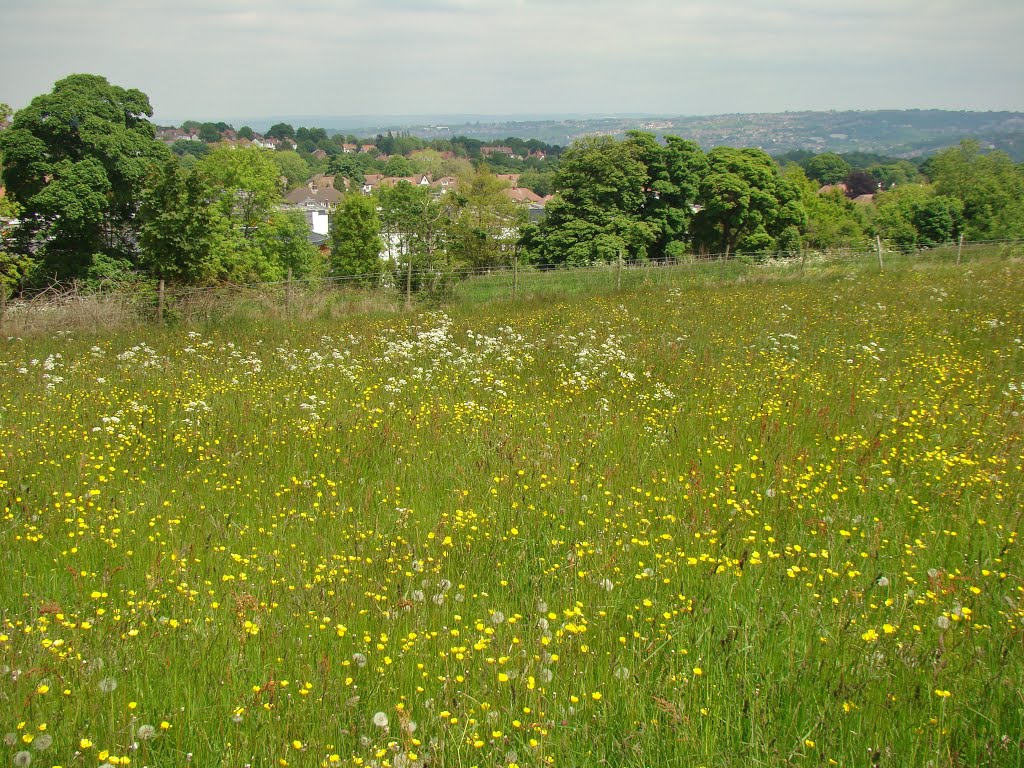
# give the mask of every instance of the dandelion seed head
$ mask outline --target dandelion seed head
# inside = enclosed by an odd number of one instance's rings
[[[99,689],[102,693],[111,693],[116,689],[118,684],[116,678],[108,677],[100,680],[98,685]]]
[[[386,714],[381,711],[379,711],[373,715],[372,721],[375,726],[382,729],[387,729],[389,725],[389,720]]]

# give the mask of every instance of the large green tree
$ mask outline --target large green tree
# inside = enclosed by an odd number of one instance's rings
[[[533,242],[538,259],[545,264],[584,264],[614,261],[620,254],[626,258],[645,258],[658,233],[649,221],[643,221],[642,214],[646,199],[645,187],[649,175],[635,143],[619,142],[610,137],[600,136],[578,140],[563,153],[555,179],[556,195],[546,206],[547,214]]]
[[[634,146],[638,158],[647,169],[647,179],[644,186],[645,198],[639,218],[648,224],[656,238],[650,248],[650,255],[655,258],[677,258],[685,252],[693,213],[701,179],[707,172],[707,159],[697,143],[674,136],[666,136],[664,145],[658,143],[652,134],[632,130],[628,135],[627,143]]]
[[[983,153],[978,141],[962,141],[958,147],[948,149],[927,160],[924,170],[932,180],[937,194],[955,198],[962,203],[965,235],[971,240],[992,240],[1024,237],[1024,172],[1002,151]]]
[[[123,89],[96,75],[76,74],[58,81],[50,93],[39,96],[15,115],[11,128],[0,134],[0,151],[3,155],[5,185],[24,209],[15,235],[20,251],[39,255],[47,272],[62,277],[86,275],[97,255],[131,263],[137,256],[138,221],[135,216],[146,180],[167,155],[167,149],[154,139],[155,129],[148,119],[153,113],[148,97],[138,89]]]
[[[275,138],[282,140],[294,138],[295,130],[290,124],[284,123],[276,123],[265,134],[266,137]]]
[[[948,195],[938,195],[934,187],[926,185],[901,185],[878,195],[875,210],[875,225],[879,235],[901,250],[909,251],[919,247],[928,247],[953,241],[963,230],[963,203],[958,199]]]
[[[244,148],[224,148],[215,150],[195,167],[208,180],[215,191],[212,206],[222,222],[216,256],[223,276],[235,281],[280,280],[288,270],[278,243],[285,242],[305,246],[297,237],[298,229],[291,221],[284,222],[274,215],[274,208],[281,201],[278,166],[274,163],[272,154],[256,147]]]
[[[301,211],[274,211],[257,230],[248,248],[241,253],[249,258],[238,261],[243,268],[238,278],[280,281],[289,276],[299,279],[323,275],[326,264],[318,250],[309,240],[310,230]]]
[[[867,206],[855,203],[838,190],[818,195],[819,184],[810,180],[800,166],[791,162],[783,171],[783,176],[799,193],[802,206],[807,214],[806,226],[802,228],[803,245],[813,250],[822,250],[845,247],[854,248],[865,248],[869,243],[869,224],[865,211]]]
[[[306,160],[297,152],[290,150],[273,152],[270,155],[280,174],[286,181],[286,185],[290,190],[300,186],[310,177],[310,167]]]
[[[145,196],[139,214],[142,223],[140,241],[141,249],[141,266],[158,278],[191,283],[209,282],[221,276],[220,264],[217,258],[217,242],[222,233],[221,221],[211,202],[214,198],[214,192],[205,182],[199,172],[185,170],[176,159],[169,159]]]
[[[700,209],[694,216],[694,237],[699,247],[705,250],[723,252],[727,256],[737,252],[762,253],[776,250],[778,238],[786,233],[785,242],[792,242],[795,233],[806,224],[806,213],[800,203],[798,189],[782,178],[774,161],[762,149],[717,147],[708,152],[708,172],[701,183],[698,198]]]
[[[225,148],[212,151],[198,166],[218,192],[216,204],[222,214],[232,222],[240,235],[247,239],[253,236],[261,223],[268,219],[270,211],[280,200],[279,169],[272,159],[273,155],[258,147],[242,148]]]
[[[374,283],[383,269],[380,254],[384,246],[380,236],[381,226],[374,199],[357,192],[348,194],[332,216],[330,236],[331,249],[330,266],[332,274],[341,277],[357,278],[361,283]]]
[[[807,161],[805,168],[808,177],[822,184],[830,185],[842,182],[853,169],[847,161],[835,153],[824,153],[815,156]]]

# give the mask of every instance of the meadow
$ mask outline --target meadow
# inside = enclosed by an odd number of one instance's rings
[[[656,766],[1003,766],[1024,764],[1024,572],[1019,535],[1024,504],[1024,260],[992,257],[963,264],[902,262],[882,273],[856,265],[760,280],[749,271],[706,279],[659,279],[570,295],[348,316],[27,335],[0,340],[0,761],[17,766]]]

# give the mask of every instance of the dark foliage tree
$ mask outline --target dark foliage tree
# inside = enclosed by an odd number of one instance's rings
[[[139,90],[121,88],[96,75],[76,74],[58,81],[50,94],[39,96],[16,114],[11,128],[0,134],[0,150],[3,154],[7,189],[23,207],[22,222],[15,233],[21,252],[38,254],[47,273],[58,277],[81,276],[88,271],[97,254],[131,264],[137,256],[138,222],[135,216],[147,177],[168,156],[166,147],[154,139],[155,129],[148,119],[153,113],[148,97]]]
[[[139,213],[141,223],[141,266],[158,278],[189,283],[199,283],[213,281],[220,272],[216,252],[218,229],[218,217],[211,204],[215,195],[199,173],[186,171],[173,158],[165,164],[155,181],[145,195]]]
[[[578,140],[563,154],[555,180],[556,196],[547,204],[547,213],[536,239],[541,248],[534,255],[544,264],[580,264],[615,261],[620,255],[627,260],[647,257],[648,249],[658,236],[655,228],[641,217],[646,198],[647,168],[638,156],[639,151],[636,145],[601,136]]]
[[[295,134],[295,130],[290,124],[284,123],[276,123],[265,134],[266,137],[275,138],[279,140],[292,139]]]
[[[708,152],[708,173],[701,182],[698,198],[700,209],[694,216],[694,237],[700,248],[729,255],[740,251],[754,253],[776,250],[774,239],[790,226],[801,228],[806,225],[806,214],[800,202],[798,190],[782,178],[773,160],[761,150],[717,147]]]
[[[872,174],[862,170],[855,170],[847,174],[843,181],[847,188],[847,195],[852,198],[867,194],[873,194],[878,191],[878,182]]]
[[[806,162],[805,169],[808,177],[824,185],[836,184],[844,180],[853,169],[847,161],[835,153],[824,153],[813,157]]]

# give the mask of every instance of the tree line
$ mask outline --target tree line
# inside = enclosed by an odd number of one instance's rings
[[[244,282],[322,275],[360,276],[372,282],[389,272],[395,282],[410,278],[413,264],[418,280],[436,282],[459,267],[486,267],[519,261],[550,266],[633,260],[677,260],[692,254],[795,254],[807,249],[864,246],[878,236],[905,250],[950,241],[962,234],[973,241],[1024,237],[1024,171],[1001,152],[986,152],[975,142],[962,142],[921,162],[822,155],[774,159],[760,149],[717,147],[707,151],[686,138],[630,132],[621,140],[605,136],[583,138],[519,179],[522,185],[554,193],[541,222],[529,223],[525,210],[504,194],[503,185],[483,162],[425,146],[382,162],[368,153],[337,153],[325,159],[326,169],[352,182],[332,220],[328,254],[313,246],[302,213],[280,209],[282,190],[304,182],[312,167],[299,153],[213,146],[200,153],[180,156],[155,138],[150,100],[142,91],[114,86],[101,76],[70,75],[17,113],[0,138],[5,197],[0,199],[0,216],[17,217],[19,224],[3,234],[0,277],[7,286],[67,278],[99,282],[133,275],[187,283]],[[398,176],[422,168],[459,175],[458,191],[443,194],[402,182],[365,197],[358,188],[371,168]],[[321,129],[302,129],[304,141],[322,141]],[[844,184],[821,194],[821,183]],[[391,147],[415,137],[391,137]],[[276,132],[290,136],[291,126],[279,125]],[[853,199],[868,188],[872,200]]]
[[[353,173],[352,187],[333,217],[329,253],[313,246],[302,211],[281,210],[282,192],[292,185],[285,172],[296,153],[221,146],[184,159],[155,138],[151,103],[142,91],[117,87],[98,75],[70,75],[16,114],[10,127],[0,134],[6,215],[18,218],[18,225],[3,235],[0,262],[6,286],[72,279],[95,283],[141,275],[182,283],[249,282],[331,275],[380,276],[389,267],[400,273],[414,260],[418,268],[441,269],[498,262],[525,221],[525,211],[503,193],[503,184],[492,174],[465,161],[450,166],[460,174],[459,190],[439,197],[430,190],[403,183],[367,198],[358,190],[363,177]]]
[[[705,153],[697,143],[672,135],[659,142],[650,134],[633,131],[621,141],[599,136],[577,141],[562,154],[553,182],[556,193],[543,222],[525,233],[523,243],[538,262],[546,264],[583,264],[614,260],[677,259],[688,254],[796,254],[806,250],[866,247],[877,235],[903,251],[950,242],[963,235],[972,241],[1024,238],[1024,166],[1015,164],[1003,152],[984,152],[976,141],[966,141],[933,155],[918,166],[907,161],[876,162],[859,169],[835,154],[779,162],[760,149],[719,146]]]

